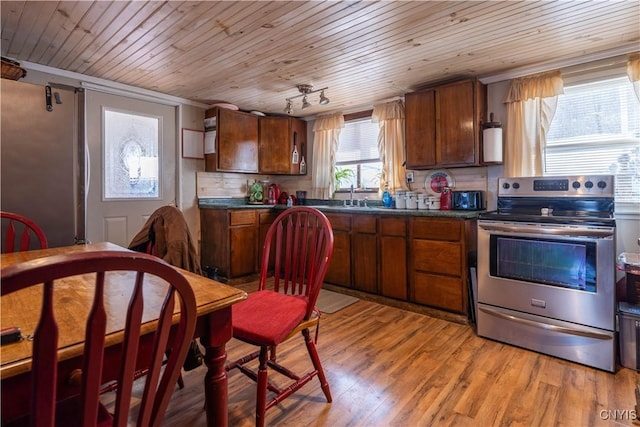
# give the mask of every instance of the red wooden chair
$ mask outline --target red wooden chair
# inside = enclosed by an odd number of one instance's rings
[[[265,412],[310,381],[314,376],[318,376],[323,391],[328,402],[332,400],[329,387],[316,348],[319,314],[315,306],[333,251],[333,234],[331,225],[325,215],[313,208],[298,206],[283,211],[269,228],[264,245],[258,291],[251,293],[246,300],[232,306],[233,337],[261,348],[257,351],[227,365],[227,370],[237,368],[257,383],[256,425],[263,426],[265,422]],[[276,347],[298,333],[302,333],[314,369],[303,375],[298,375],[277,362]],[[268,367],[292,380],[286,387],[279,388],[268,379]],[[270,258],[275,261],[274,290],[267,290],[266,285]],[[259,365],[257,373],[245,365],[258,357]],[[311,327],[316,327],[316,338],[312,339],[310,332]],[[267,402],[268,390],[276,394]]]
[[[32,236],[38,240],[39,244],[39,249],[47,249],[48,243],[45,234],[38,225],[31,220],[15,213],[0,211],[0,217],[3,223],[7,222],[6,229],[4,223],[2,230],[5,235],[3,238],[3,253],[10,253],[16,251],[25,251],[30,250],[30,243]]]
[[[156,426],[160,424],[177,380],[195,329],[196,305],[192,289],[185,277],[174,268],[158,258],[145,254],[127,251],[95,251],[53,256],[13,265],[2,269],[0,273],[1,295],[5,295],[35,285],[44,284],[40,320],[34,332],[31,396],[31,425],[43,426],[63,425],[68,426],[127,425],[129,415],[136,363],[142,359],[149,367],[137,420],[137,426]],[[53,296],[61,278],[90,273],[96,273],[93,303],[87,318],[80,395],[56,403],[57,384],[64,382],[57,379],[58,353],[58,324],[55,317]],[[120,287],[131,291],[128,309],[121,311],[125,330],[119,372],[114,414],[109,414],[99,400],[103,371],[103,359],[107,318],[104,302],[116,276]],[[159,310],[157,328],[152,339],[153,345],[148,359],[140,344],[144,298],[143,289],[158,287],[164,300]],[[174,310],[177,300],[180,305],[179,322],[173,326]],[[163,359],[168,346],[172,349],[163,368]],[[123,271],[135,272],[129,276],[122,276]],[[112,311],[108,322],[114,321]],[[148,280],[153,276],[163,280]]]

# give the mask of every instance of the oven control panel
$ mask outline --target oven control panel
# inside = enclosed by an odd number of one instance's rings
[[[575,176],[520,177],[508,178],[499,178],[498,196],[525,197],[614,197],[614,175],[577,175]]]

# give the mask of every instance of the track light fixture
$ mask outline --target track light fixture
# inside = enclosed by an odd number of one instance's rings
[[[328,90],[328,87],[320,89],[314,90],[312,85],[305,84],[296,85],[300,94],[286,99],[286,108],[284,109],[285,113],[289,114],[293,114],[293,105],[292,100],[299,97],[302,97],[302,109],[308,108],[312,106],[308,99],[308,95],[313,93],[320,92],[319,105],[328,105],[330,101],[325,95],[325,90]]]

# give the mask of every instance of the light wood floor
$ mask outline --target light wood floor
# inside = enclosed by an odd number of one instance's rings
[[[611,426],[631,425],[636,403],[634,390],[640,380],[637,372],[624,368],[613,374],[478,337],[472,327],[362,300],[336,313],[322,315],[318,348],[333,396],[333,403],[327,403],[316,379],[267,413],[267,425],[292,426]],[[174,393],[165,420],[165,426],[205,426],[202,390],[204,371],[202,367],[184,374],[186,387]],[[235,369],[229,373],[229,426],[254,426],[255,384]],[[292,366],[310,367],[301,337],[279,347],[280,360]],[[233,339],[227,346],[230,360],[251,351],[251,347]],[[292,352],[299,346],[302,352]]]

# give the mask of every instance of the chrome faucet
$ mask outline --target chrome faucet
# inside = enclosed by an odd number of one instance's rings
[[[351,184],[350,189],[350,206],[353,206],[353,200],[354,186],[355,185]]]

